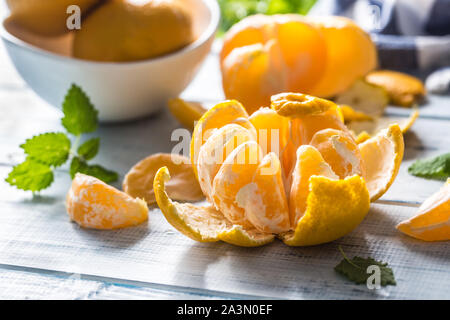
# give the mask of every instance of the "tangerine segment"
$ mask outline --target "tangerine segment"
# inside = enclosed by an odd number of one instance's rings
[[[397,124],[393,124],[387,129],[383,130],[375,136],[358,145],[365,168],[366,172],[364,176],[370,196],[371,201],[375,201],[379,198],[389,189],[398,173],[404,152],[404,144],[402,131]]]
[[[250,116],[249,120],[256,129],[258,140],[258,144],[262,147],[263,155],[273,151],[278,157],[286,145],[289,137],[289,119],[279,115],[272,109],[266,107],[259,109]]]
[[[369,35],[357,26],[352,20],[343,17],[330,16],[326,17],[319,17],[309,18],[309,21],[322,31],[326,44],[327,56],[325,72],[318,83],[311,90],[307,91],[311,95],[323,97],[331,97],[345,90],[352,85],[355,80],[365,75],[376,67],[377,63],[377,53],[376,48]]]
[[[248,120],[248,115],[241,103],[235,100],[230,100],[219,103],[205,113],[197,123],[194,129],[191,141],[190,151],[192,164],[194,168],[194,172],[197,176],[197,170],[196,165],[200,148],[212,134],[214,130],[222,127],[225,125],[238,121],[240,125],[254,132],[254,128]]]
[[[168,105],[169,109],[172,114],[184,127],[188,129],[193,130],[196,121],[198,121],[201,117],[207,110],[202,104],[198,102],[188,101],[178,98],[168,100]]]
[[[168,194],[174,199],[182,201],[198,201],[204,198],[202,191],[190,164],[189,158],[180,155],[174,154],[157,153],[142,160],[132,167],[126,175],[123,182],[123,190],[132,197],[136,197],[143,198],[148,204],[152,204],[156,202],[155,194],[153,188],[153,180],[158,169],[163,166],[167,166],[171,170],[173,177],[171,181],[166,186]]]
[[[257,109],[262,106],[267,106],[270,102],[271,95],[282,91],[287,87],[285,74],[282,72],[280,62],[280,52],[277,46],[276,42],[272,41],[265,44],[255,44],[234,49],[224,60],[222,64],[222,79],[224,92],[226,97],[239,100],[245,107],[249,113],[253,113]]]
[[[347,234],[359,225],[367,214],[370,206],[369,194],[363,178],[357,175],[340,180],[333,180],[326,177],[318,176],[311,176],[309,184],[309,193],[307,197],[307,205],[305,214],[301,217],[294,230],[280,236],[285,244],[292,246],[304,246],[321,244],[333,241]]]
[[[301,217],[305,214],[307,207],[307,200],[309,192],[310,182],[310,178],[313,176],[321,176],[329,178],[333,180],[339,180],[339,178],[333,171],[331,167],[327,164],[319,151],[312,146],[304,145],[299,147],[296,153],[296,163],[292,175],[292,180],[291,189],[289,197],[290,221],[291,226],[295,226]]]
[[[424,202],[419,209],[417,215],[397,225],[396,228],[402,232],[412,237],[426,241],[439,241],[450,240],[450,177],[443,187]]]
[[[306,92],[312,88],[317,84],[324,73],[326,68],[327,50],[325,41],[320,31],[301,16],[297,15],[278,15],[273,18],[279,21],[275,24],[273,37],[278,40],[283,59],[285,66],[284,70],[287,74],[288,80],[288,86],[283,91]]]
[[[155,177],[154,184],[154,188],[158,205],[168,222],[179,231],[193,240],[201,242],[215,242],[220,240],[240,246],[251,247],[260,246],[268,243],[274,240],[273,235],[267,234],[263,234],[253,229],[248,230],[240,226],[234,226],[225,218],[223,214],[215,209],[211,206],[202,207],[191,204],[183,204],[172,201],[168,196],[165,190],[165,185],[170,179],[169,171],[167,167],[161,167],[158,171]]]
[[[339,130],[344,132],[348,132],[347,128],[343,122],[339,109],[332,109],[322,114],[305,116],[300,118],[296,118],[291,120],[291,138],[296,146],[310,143],[313,137],[318,131],[329,128]]]
[[[67,211],[71,219],[81,226],[86,228],[101,229],[112,229],[123,228],[137,225],[147,220],[148,216],[148,209],[145,201],[138,198],[135,199],[125,193],[118,190],[91,176],[77,173],[74,178],[70,189],[66,198],[66,205]]]
[[[364,166],[358,146],[350,133],[334,129],[324,129],[316,133],[311,140],[310,145],[316,147],[326,161],[337,175],[342,179],[348,176],[356,175],[364,176],[365,173]]]
[[[255,139],[250,131],[237,124],[228,124],[214,132],[200,149],[197,166],[198,178],[203,193],[209,198],[212,192],[212,186],[214,178],[227,157],[236,147],[245,142],[250,141]]]
[[[288,231],[290,227],[288,206],[281,173],[281,165],[277,156],[273,153],[269,153],[263,158],[254,175],[251,182],[240,189],[236,196],[237,205],[245,210],[245,214],[247,218],[257,230],[266,233],[278,233]]]
[[[254,141],[249,141],[240,145],[229,154],[213,181],[213,189],[211,197],[216,208],[221,211],[224,215],[231,223],[241,225],[245,227],[251,227],[252,225],[247,218],[244,210],[239,203],[238,195],[243,187],[252,182],[252,179],[261,161],[262,155],[262,151],[258,144]]]

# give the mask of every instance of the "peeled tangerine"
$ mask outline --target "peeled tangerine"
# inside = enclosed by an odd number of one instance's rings
[[[341,17],[304,17],[293,14],[267,16],[256,15],[245,18],[231,28],[225,36],[220,58],[224,93],[228,99],[238,99],[251,114],[260,107],[269,105],[271,95],[283,92],[303,92],[322,97],[331,97],[347,89],[356,80],[375,68],[377,63],[376,48],[368,35],[349,19]]]
[[[397,229],[410,236],[425,241],[439,241],[450,240],[450,177],[445,184],[440,190],[425,201],[419,208],[417,215],[397,225]]]
[[[174,202],[168,196],[166,187],[170,179],[169,169],[165,166],[159,169],[155,177],[153,186],[156,200],[167,220],[182,233],[195,240],[203,242],[222,241],[242,246],[259,246],[270,242],[277,236],[288,245],[297,246],[315,245],[332,241],[350,232],[363,220],[369,209],[370,202],[378,198],[389,188],[398,172],[404,149],[402,133],[398,125],[393,125],[359,145],[344,124],[340,109],[332,102],[301,94],[287,93],[272,97],[272,108],[261,108],[249,116],[243,106],[235,100],[222,102],[206,112],[195,125],[191,145],[191,161],[201,188],[209,203],[205,206]]]
[[[148,208],[146,202],[142,199],[132,197],[125,193],[118,190],[91,176],[77,173],[73,180],[72,185],[66,197],[66,208],[70,218],[81,226],[86,228],[103,229],[112,229],[123,228],[137,225],[147,220],[148,216]]]

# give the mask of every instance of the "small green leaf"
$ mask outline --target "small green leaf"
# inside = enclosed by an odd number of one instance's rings
[[[96,130],[98,123],[98,112],[91,103],[89,99],[82,89],[74,84],[73,83],[67,94],[63,103],[63,110],[64,116],[62,119],[62,124],[68,132],[77,136],[83,133],[88,133]]]
[[[28,158],[23,163],[16,165],[5,180],[11,185],[15,186],[19,189],[31,191],[39,191],[48,187],[53,182],[54,176],[51,168],[47,165]]]
[[[346,277],[350,280],[357,284],[363,284],[367,283],[367,279],[373,274],[367,273],[368,267],[374,265],[380,267],[380,285],[383,286],[392,285],[396,285],[395,278],[392,269],[388,267],[388,264],[376,260],[370,257],[364,258],[356,256],[352,259],[347,258],[341,248],[339,247],[340,250],[344,257],[344,258],[339,264],[334,267],[335,271],[341,274]]]
[[[25,152],[29,157],[37,161],[50,166],[59,166],[66,162],[68,158],[70,150],[71,143],[67,136],[63,133],[45,133],[33,137],[29,139],[27,139],[25,143],[20,146]]]
[[[94,158],[97,154],[99,150],[100,142],[100,138],[92,138],[83,143],[78,149],[77,152],[79,156],[83,157],[83,159],[88,160]]]
[[[115,172],[107,169],[99,165],[91,165],[87,164],[84,160],[78,157],[74,157],[72,160],[70,169],[70,173],[72,180],[77,172],[92,176],[98,178],[106,183],[110,183],[118,180],[118,174]]]
[[[423,160],[418,160],[411,165],[408,169],[409,173],[416,176],[430,179],[445,180],[450,177],[450,152],[445,154],[441,155],[434,158]]]

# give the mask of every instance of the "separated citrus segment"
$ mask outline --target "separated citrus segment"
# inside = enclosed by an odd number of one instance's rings
[[[149,204],[155,203],[155,193],[153,189],[153,183],[156,173],[160,167],[165,166],[171,170],[173,177],[166,187],[168,193],[171,198],[182,201],[197,201],[203,199],[204,197],[193,171],[189,159],[181,155],[173,154],[158,153],[150,156],[142,160],[132,167],[126,175],[123,182],[123,190],[133,197],[143,198]]]
[[[293,231],[280,235],[285,244],[292,246],[302,246],[315,245],[333,241],[349,233],[360,224],[369,211],[370,204],[369,195],[363,178],[356,176],[348,177],[343,180],[333,180],[326,177],[318,176],[311,176],[309,188],[310,191],[307,197],[306,213],[299,219]]]
[[[366,75],[365,80],[369,83],[379,86],[385,89],[392,104],[407,107],[409,107],[418,102],[426,95],[426,90],[421,80],[407,74],[399,72],[387,70],[377,70]]]
[[[221,167],[214,179],[213,184],[213,189],[211,197],[216,208],[221,211],[230,222],[247,227],[252,225],[246,216],[245,210],[238,201],[238,195],[242,188],[251,182],[254,175],[262,159],[262,151],[258,144],[254,141],[249,141],[240,145],[230,153]]]
[[[351,134],[340,130],[332,129],[323,129],[315,134],[311,140],[310,145],[316,148],[322,155],[324,159],[331,167],[336,174],[342,179],[348,176],[357,175],[364,176],[365,172],[364,164],[356,142],[351,135]]]
[[[291,188],[289,196],[290,222],[292,227],[295,227],[300,218],[305,214],[307,206],[307,200],[310,190],[310,180],[311,176],[323,176],[337,181],[339,178],[333,171],[317,149],[312,146],[304,145],[299,147],[296,153],[296,161],[295,166],[291,174],[292,178]]]
[[[273,153],[269,153],[264,157],[256,170],[250,183],[242,187],[236,195],[236,199],[237,205],[245,210],[245,215],[250,222],[257,230],[267,233],[278,233],[287,231],[290,227],[288,206],[281,173],[281,166],[278,157]]]
[[[423,203],[418,210],[417,215],[409,219],[398,224],[396,228],[402,232],[412,237],[426,241],[439,241],[450,240],[450,179],[448,179],[444,186],[436,193],[423,202]]]
[[[141,199],[132,197],[106,184],[100,180],[91,176],[77,173],[74,178],[70,189],[66,198],[66,208],[70,218],[81,226],[86,228],[101,229],[112,229],[123,228],[137,225],[147,220],[148,216],[148,210],[146,202]]]
[[[383,130],[375,136],[358,145],[360,150],[361,156],[365,166],[365,173],[364,177],[369,191],[371,201],[375,201],[379,198],[389,189],[398,173],[404,152],[404,145],[403,136],[400,128],[397,124],[393,124],[387,129]]]
[[[155,177],[154,184],[154,188],[158,205],[169,223],[182,233],[194,240],[201,242],[213,242],[221,240],[237,245],[250,247],[255,246],[260,246],[273,241],[273,235],[267,234],[263,234],[255,230],[249,230],[245,229],[241,226],[234,226],[226,219],[222,213],[211,206],[198,206],[191,204],[183,204],[172,201],[168,196],[165,190],[165,185],[170,179],[169,170],[165,167],[161,167],[158,171]]]
[[[180,98],[176,98],[168,100],[168,106],[170,111],[175,118],[186,128],[192,130],[196,121],[198,121],[201,117],[207,110],[201,103],[197,102],[190,101],[186,101]]]

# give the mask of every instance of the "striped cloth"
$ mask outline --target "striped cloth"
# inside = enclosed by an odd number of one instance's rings
[[[399,70],[420,71],[429,71],[441,67],[450,66],[450,0],[319,0],[311,10],[309,15],[339,15],[351,18],[365,30],[369,32],[378,49],[380,68]]]

